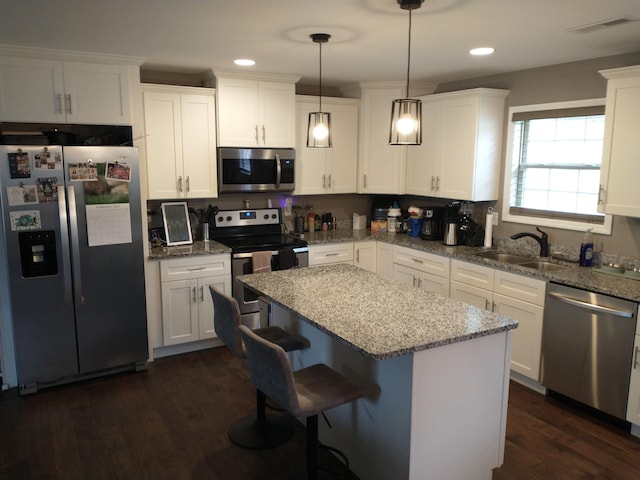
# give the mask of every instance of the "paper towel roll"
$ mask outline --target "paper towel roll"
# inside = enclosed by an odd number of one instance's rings
[[[493,215],[490,211],[486,216],[485,229],[484,246],[487,247],[491,247],[492,245],[492,233],[493,219]]]

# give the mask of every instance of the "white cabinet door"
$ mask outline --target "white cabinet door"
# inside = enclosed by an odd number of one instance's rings
[[[322,245],[309,245],[309,259],[308,263],[310,267],[315,266],[342,263],[350,264],[353,265],[354,253],[353,242],[347,242],[343,243],[339,243]]]
[[[29,122],[47,122],[64,123],[66,119],[64,107],[64,85],[62,63],[58,61],[11,57],[0,57],[0,121]]]
[[[219,291],[231,296],[231,275],[207,277],[198,280],[198,313],[199,339],[212,338],[217,337],[214,326],[214,314],[213,303],[209,289],[210,286]]]
[[[163,330],[164,346],[172,345],[199,340],[199,321],[198,314],[197,279],[166,282],[162,282],[161,288],[162,292]]]
[[[363,88],[361,103],[361,148],[359,154],[359,166],[358,193],[405,194],[406,160],[406,147],[389,145],[389,131],[392,100],[403,97],[403,88]]]
[[[407,166],[407,193],[437,197],[476,201],[497,200],[499,191],[499,176],[495,173],[499,171],[504,114],[504,100],[508,91],[482,88],[420,97],[423,103],[423,145],[409,148]]]
[[[318,110],[318,97],[298,96],[296,100],[296,136],[297,140],[296,149],[296,169],[295,194],[321,194],[356,193],[357,186],[358,100],[323,98],[323,110],[331,113],[333,148],[311,148],[306,146],[309,113]]]
[[[493,305],[493,292],[480,288],[453,280],[450,281],[450,298],[457,300],[476,306],[485,310],[492,311]]]
[[[209,95],[191,94],[181,95],[182,142],[182,157],[184,165],[185,185],[186,198],[206,198],[217,197],[217,177],[215,123],[215,109],[214,92]]]
[[[294,83],[263,81],[251,79],[217,76],[218,110],[218,137],[220,146],[239,147],[260,147],[295,148],[295,87]]]
[[[103,124],[131,124],[130,102],[128,82],[128,67],[120,65],[95,64],[76,62],[63,62],[65,91],[67,111],[67,122],[72,123]]]
[[[258,86],[258,98],[259,144],[263,146],[277,148],[295,148],[295,85],[286,83],[259,81]]]
[[[445,296],[449,296],[449,278],[426,273],[422,271],[396,263],[393,267],[394,269],[394,278],[414,287]]]
[[[0,120],[22,122],[45,122],[91,124],[131,124],[131,112],[129,82],[129,68],[125,65],[66,61],[32,58],[0,57]]]
[[[628,400],[627,414],[626,419],[630,422],[636,425],[640,425],[640,335],[636,335],[635,339],[632,368],[631,373]],[[638,326],[638,331],[640,331],[640,323]]]
[[[148,188],[148,198],[153,199],[182,198],[206,198],[217,197],[217,183],[215,129],[215,92],[211,89],[156,86],[143,86],[143,96],[145,124],[145,142]]]
[[[515,319],[519,322],[518,328],[512,331],[511,369],[536,381],[539,381],[539,372],[541,349],[541,338],[544,307],[495,293],[493,298],[494,302],[494,312]]]
[[[377,250],[376,241],[361,241],[357,242],[354,242],[354,265],[366,270],[376,273],[377,271]]]
[[[601,172],[601,190],[599,198],[599,212],[635,217],[640,217],[640,190],[637,184],[640,177],[640,138],[638,125],[640,124],[640,66],[601,71],[608,80],[605,116],[605,134]]]
[[[394,245],[378,241],[376,247],[376,270],[378,275],[388,278],[394,278],[393,250]]]

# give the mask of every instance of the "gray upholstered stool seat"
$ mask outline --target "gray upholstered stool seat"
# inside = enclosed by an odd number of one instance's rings
[[[252,382],[282,408],[293,415],[306,417],[307,429],[307,474],[309,480],[316,479],[318,466],[318,414],[325,410],[356,400],[367,395],[367,388],[352,381],[324,364],[316,364],[294,372],[283,348],[260,337],[244,325],[239,327],[246,348],[249,370]]]
[[[282,444],[291,438],[295,429],[291,418],[281,415],[266,415],[266,396],[259,388],[256,392],[256,414],[244,417],[236,421],[229,427],[228,434],[231,441],[236,445],[247,448],[261,449],[274,447]],[[209,286],[214,306],[214,327],[218,336],[229,349],[239,358],[247,359],[245,348],[238,328],[240,324],[240,312],[236,299],[218,291]],[[302,336],[277,327],[267,327],[254,330],[256,334],[280,346],[286,351],[292,351],[309,347],[309,341]]]

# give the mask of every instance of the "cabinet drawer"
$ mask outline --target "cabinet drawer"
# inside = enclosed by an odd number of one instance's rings
[[[493,290],[494,280],[494,274],[495,270],[491,268],[475,264],[453,259],[451,262],[451,280],[454,281],[488,290]]]
[[[161,282],[179,280],[192,279],[205,277],[231,274],[231,264],[230,255],[226,254],[221,254],[217,255],[213,255],[192,257],[180,259],[160,260],[160,272]]]
[[[353,242],[346,242],[344,243],[314,246],[309,246],[309,266],[313,266],[340,263],[346,263],[353,264],[354,254]]]
[[[494,272],[494,292],[518,299],[537,305],[543,306],[545,299],[546,282],[544,281],[498,270]]]
[[[450,274],[450,262],[449,258],[400,246],[394,246],[393,263],[410,267],[426,273],[448,278]]]

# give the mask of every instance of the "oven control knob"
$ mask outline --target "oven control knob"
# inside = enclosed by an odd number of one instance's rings
[[[277,216],[275,213],[271,215],[272,220],[273,219],[276,219],[277,217]]]
[[[219,216],[217,219],[218,222],[222,222],[224,219],[224,217],[223,216]]]
[[[232,217],[231,216],[227,216],[226,219],[226,220],[230,222],[232,219]]]
[[[267,214],[266,215],[265,213],[264,218],[266,221],[269,217],[269,215]]]

